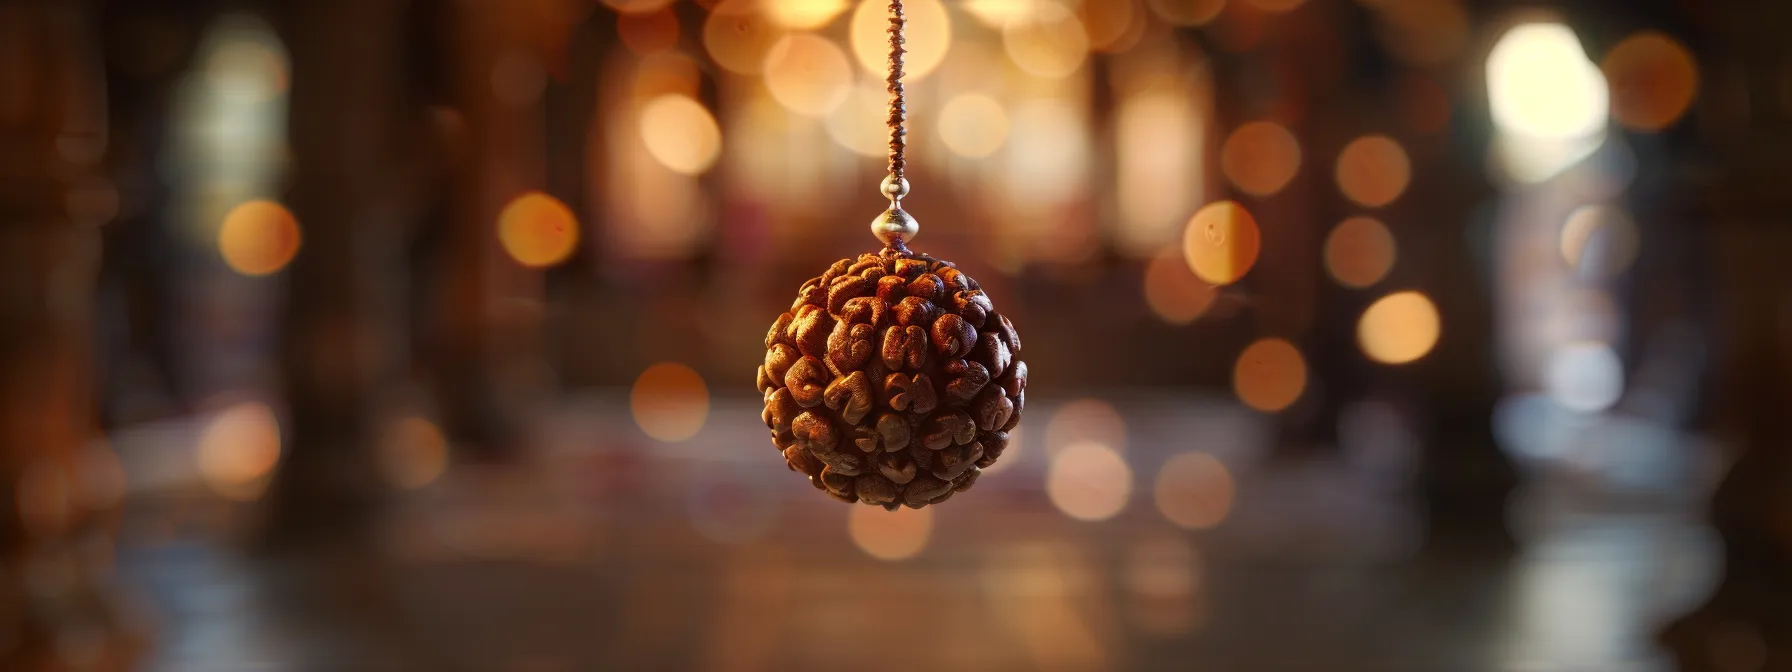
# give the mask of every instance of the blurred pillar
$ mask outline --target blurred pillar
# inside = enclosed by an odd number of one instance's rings
[[[106,449],[90,447],[92,396],[90,351],[93,285],[101,252],[99,230],[70,218],[71,198],[84,180],[93,178],[105,148],[103,90],[98,58],[82,3],[45,0],[0,0],[0,670],[128,669],[136,647],[106,586],[113,557],[110,512],[123,494],[116,461]]]
[[[270,495],[266,535],[269,542],[350,541],[365,529],[384,489],[372,447],[380,393],[395,375],[398,312],[400,215],[404,174],[397,150],[403,137],[404,0],[306,0],[290,3],[282,19],[292,63],[290,133],[293,164],[289,203],[303,231],[303,246],[287,272],[283,364],[288,420],[285,455]]]
[[[1792,210],[1792,193],[1784,189],[1785,176],[1792,173],[1792,157],[1782,149],[1792,140],[1792,101],[1785,98],[1787,51],[1783,27],[1792,22],[1792,6],[1778,0],[1753,0],[1710,7],[1705,18],[1716,49],[1699,54],[1703,82],[1695,122],[1700,143],[1720,164],[1704,200],[1708,215],[1687,224],[1702,227],[1711,240],[1712,266],[1716,274],[1716,369],[1705,418],[1734,452],[1735,460],[1711,499],[1710,520],[1721,536],[1724,557],[1721,582],[1705,603],[1667,627],[1660,636],[1687,672],[1743,670],[1781,672],[1792,670],[1792,424],[1792,282],[1787,279],[1786,261],[1792,238],[1785,219]]]

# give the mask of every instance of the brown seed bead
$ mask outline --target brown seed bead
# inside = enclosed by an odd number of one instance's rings
[[[890,507],[938,504],[970,486],[980,471],[1000,459],[1023,408],[1027,373],[1012,321],[1000,315],[978,284],[952,264],[905,250],[887,250],[837,262],[802,285],[790,310],[778,316],[765,338],[767,353],[754,378],[766,404],[762,416],[788,468],[802,473],[832,498]]]

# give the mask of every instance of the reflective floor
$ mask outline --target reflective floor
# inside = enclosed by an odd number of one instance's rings
[[[123,583],[156,634],[151,670],[389,670],[789,669],[1488,670],[1668,670],[1651,639],[1659,624],[1703,598],[1715,579],[1715,536],[1700,521],[1696,486],[1645,488],[1668,455],[1698,463],[1705,449],[1685,440],[1662,442],[1663,455],[1632,446],[1630,477],[1613,485],[1554,463],[1533,465],[1510,510],[1524,548],[1509,558],[1420,553],[1415,508],[1404,486],[1411,450],[1394,431],[1343,432],[1339,449],[1299,462],[1266,459],[1269,433],[1257,416],[1215,399],[1114,394],[1107,402],[1035,403],[1013,460],[943,507],[894,515],[830,501],[777,461],[749,400],[719,400],[693,440],[663,445],[640,436],[621,398],[573,400],[540,416],[531,460],[506,467],[451,466],[438,475],[421,471],[382,520],[377,548],[268,555],[241,551],[254,503],[220,498],[171,466],[205,428],[205,419],[169,423],[114,437],[138,491],[119,535]]]

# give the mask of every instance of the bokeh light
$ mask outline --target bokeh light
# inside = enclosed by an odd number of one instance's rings
[[[1336,165],[1336,179],[1339,187],[1345,196],[1365,207],[1381,207],[1393,202],[1406,190],[1411,178],[1411,167],[1407,154],[1397,141],[1382,135],[1371,135],[1361,137],[1351,142],[1341,152]]]
[[[960,0],[959,7],[990,28],[1000,30],[1013,21],[1023,19],[1030,14],[1038,3],[1034,0]]]
[[[1069,517],[1084,521],[1101,521],[1115,516],[1127,505],[1132,489],[1132,473],[1122,456],[1110,447],[1095,442],[1082,442],[1071,445],[1053,457],[1047,476],[1046,491],[1053,504]]]
[[[205,483],[217,494],[236,501],[250,501],[258,498],[265,492],[281,454],[280,428],[271,407],[257,402],[244,402],[225,409],[207,423],[200,436],[196,457],[198,470]]]
[[[1624,387],[1624,374],[1622,362],[1615,350],[1607,343],[1595,341],[1581,341],[1567,344],[1556,349],[1550,356],[1546,365],[1545,384],[1550,397],[1563,408],[1582,413],[1598,413],[1610,408],[1621,398]]]
[[[911,85],[924,79],[943,61],[951,43],[952,27],[946,10],[939,0],[906,0],[904,9],[908,24],[905,33],[904,81]],[[883,0],[862,0],[851,19],[850,35],[853,52],[866,71],[881,79],[888,74],[889,43],[886,30],[889,26],[888,3]]]
[[[859,505],[849,508],[848,530],[853,543],[866,554],[883,561],[898,561],[912,558],[926,548],[932,532],[934,506],[915,509],[903,507],[890,511],[874,506]]]
[[[1307,368],[1303,356],[1291,342],[1278,338],[1263,338],[1251,344],[1241,352],[1233,368],[1233,389],[1240,401],[1253,409],[1265,412],[1276,412],[1287,408],[1300,398],[1307,385]]]
[[[1163,20],[1173,25],[1184,26],[1200,26],[1209,23],[1225,9],[1226,0],[1147,0],[1148,7]]]
[[[576,247],[579,239],[579,225],[569,208],[552,196],[536,191],[531,191],[520,195],[509,202],[500,213],[498,221],[498,237],[503,248],[510,257],[522,265],[533,268],[543,268],[557,264],[569,257]]]
[[[390,425],[380,446],[380,463],[389,482],[404,489],[420,489],[437,480],[447,467],[448,447],[445,436],[436,424],[423,417],[412,416],[398,419]]]
[[[1125,422],[1113,405],[1100,399],[1090,398],[1079,398],[1064,404],[1055,411],[1045,429],[1045,450],[1048,457],[1057,455],[1070,446],[1081,443],[1095,443],[1117,450],[1125,450],[1127,438]]]
[[[1224,173],[1234,186],[1246,193],[1259,197],[1272,195],[1284,188],[1298,172],[1302,157],[1298,140],[1284,127],[1271,121],[1255,121],[1239,126],[1227,139],[1221,149],[1221,166]]]
[[[1353,217],[1345,220],[1333,228],[1325,240],[1323,255],[1326,268],[1331,277],[1341,285],[1353,288],[1366,288],[1380,281],[1390,272],[1397,256],[1397,247],[1393,236],[1380,221],[1368,217]]]
[[[1174,241],[1191,208],[1205,200],[1202,196],[1205,123],[1196,105],[1199,94],[1174,81],[1139,85],[1140,90],[1120,100],[1114,113],[1113,176],[1120,217],[1116,244],[1130,254],[1149,254]],[[1137,71],[1158,71],[1169,66],[1161,62],[1149,63],[1142,57],[1134,61]],[[1139,79],[1160,75],[1140,75]]]
[[[1172,251],[1153,257],[1146,266],[1143,279],[1143,291],[1148,306],[1155,315],[1167,323],[1180,325],[1191,323],[1205,313],[1218,294],[1217,288],[1194,275],[1182,255]]]
[[[721,152],[722,140],[720,128],[714,116],[700,103],[684,95],[668,94],[655,98],[642,107],[640,114],[640,133],[650,156],[672,171],[687,175],[701,174],[711,167]]]
[[[1587,58],[1575,33],[1563,24],[1533,23],[1515,26],[1500,37],[1488,56],[1486,66],[1490,105],[1494,121],[1503,131],[1543,139],[1567,139],[1588,137],[1601,132],[1606,122],[1609,101],[1607,88],[1602,74]]]
[[[1134,625],[1142,631],[1157,636],[1170,637],[1187,634],[1206,622],[1206,606],[1199,598],[1203,570],[1200,558],[1190,541],[1183,536],[1169,533],[1156,533],[1136,540],[1129,546],[1124,559],[1122,581],[1131,597],[1129,614]]]
[[[1213,285],[1225,285],[1236,282],[1248,273],[1258,258],[1261,243],[1259,230],[1253,217],[1244,207],[1235,201],[1226,200],[1209,204],[1199,209],[1186,226],[1183,237],[1183,252],[1185,261],[1197,277]]]
[[[1170,457],[1159,470],[1154,489],[1154,499],[1159,512],[1170,522],[1187,529],[1206,529],[1216,526],[1226,519],[1232,508],[1236,493],[1236,484],[1230,471],[1213,455],[1202,452],[1186,452]]]
[[[650,437],[663,442],[678,442],[687,440],[696,435],[705,425],[710,405],[710,399],[706,384],[700,375],[689,367],[678,363],[665,362],[652,365],[642,372],[636,380],[630,393],[630,409],[637,426]]]
[[[764,3],[764,8],[771,20],[784,27],[796,30],[811,30],[821,28],[829,24],[848,7],[848,0],[777,0]]]
[[[1437,343],[1440,333],[1440,318],[1435,306],[1428,297],[1418,291],[1403,291],[1387,295],[1369,306],[1360,318],[1357,331],[1359,344],[1365,354],[1375,361],[1387,364],[1402,364],[1414,361],[1428,354]]]
[[[869,157],[883,157],[887,155],[888,129],[884,122],[887,115],[888,94],[881,82],[867,80],[851,88],[844,101],[826,117],[825,126],[829,137],[838,144],[859,155]],[[943,133],[948,121],[943,112],[939,122]]]
[[[764,68],[764,83],[773,98],[789,110],[808,116],[822,116],[839,106],[847,97],[852,85],[852,70],[845,54],[832,41],[809,34],[799,33],[784,36],[768,51]]]
[[[668,94],[674,94],[691,97],[698,95],[702,77],[701,67],[692,57],[677,51],[662,51],[641,58],[636,66],[631,91],[634,100],[644,103]]]
[[[1142,0],[1106,0],[1098,2],[1081,2],[1077,8],[1078,16],[1085,30],[1090,49],[1097,52],[1114,53],[1124,52],[1137,45],[1144,35],[1149,23]]]
[[[1634,131],[1653,132],[1664,130],[1680,119],[1690,107],[1699,91],[1698,70],[1692,56],[1682,44],[1667,35],[1653,31],[1645,31],[1626,38],[1607,53],[1601,68],[1610,89],[1611,115],[1618,123]]]
[[[1568,218],[1563,227],[1560,244],[1562,254],[1565,261],[1585,276],[1595,278],[1608,278],[1621,274],[1635,262],[1640,249],[1640,235],[1633,220],[1620,207],[1603,205],[1589,205],[1576,209]]]
[[[622,14],[637,14],[654,12],[662,9],[671,4],[674,0],[601,0],[604,5]]]
[[[982,158],[993,154],[1006,143],[1009,132],[1009,123],[1006,111],[998,101],[986,94],[971,92],[957,95],[946,102],[940,112],[937,124],[941,138],[948,150],[957,155],[969,158]]]
[[[264,276],[280,271],[296,256],[301,244],[301,232],[296,218],[281,204],[265,200],[253,200],[238,205],[227,214],[219,230],[217,241],[218,249],[226,264],[236,272],[251,276]]]
[[[1067,77],[1079,69],[1087,57],[1089,46],[1088,37],[1079,18],[1063,6],[1053,2],[1034,3],[1033,10],[1022,17],[1007,23],[1003,30],[1003,41],[1005,49],[1013,63],[1023,71],[1038,77],[1053,79]]]
[[[783,28],[775,23],[761,8],[760,0],[725,0],[711,9],[703,27],[703,45],[717,65],[736,74],[751,75],[758,74],[763,66],[767,52],[784,34]]]

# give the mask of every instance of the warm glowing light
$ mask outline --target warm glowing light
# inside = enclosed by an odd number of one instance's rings
[[[667,8],[659,11],[639,14],[623,14],[617,18],[617,31],[622,42],[631,51],[640,55],[649,55],[663,52],[676,46],[680,36],[680,24],[676,15]]]
[[[1164,517],[1174,524],[1189,529],[1206,529],[1218,525],[1229,515],[1234,501],[1236,485],[1231,474],[1221,462],[1212,455],[1202,452],[1188,452],[1173,456],[1159,469],[1154,490],[1155,504]]]
[[[764,64],[766,54],[785,32],[761,8],[760,0],[726,0],[710,10],[703,29],[703,44],[716,63],[725,69],[738,74],[757,75]]]
[[[1264,338],[1253,343],[1240,354],[1233,371],[1233,385],[1235,393],[1243,403],[1254,409],[1265,412],[1275,412],[1285,409],[1299,399],[1307,384],[1307,367],[1298,349],[1288,341],[1278,338]]]
[[[1138,539],[1129,546],[1123,563],[1122,582],[1132,597],[1127,601],[1131,623],[1142,632],[1165,637],[1185,635],[1206,621],[1206,604],[1201,598],[1202,568],[1200,558],[1188,539],[1180,535],[1159,533]]]
[[[1260,233],[1253,217],[1237,202],[1228,200],[1213,203],[1203,207],[1189,221],[1183,236],[1183,250],[1185,261],[1197,277],[1213,285],[1226,285],[1237,281],[1247,274],[1257,259],[1260,249]]]
[[[907,0],[904,7],[908,22],[905,39],[904,81],[910,84],[922,80],[943,61],[951,42],[951,25],[947,12],[939,0]],[[852,16],[850,30],[851,46],[860,64],[870,73],[881,79],[888,74],[889,44],[887,30],[889,26],[888,3],[884,0],[862,0]]]
[[[993,154],[1005,144],[1009,131],[1009,124],[1006,111],[993,97],[980,93],[964,93],[949,99],[940,112],[938,122],[940,137],[951,152],[969,158],[981,158]]]
[[[664,95],[675,94],[690,98],[698,95],[702,77],[701,67],[693,58],[677,51],[662,51],[641,58],[635,69],[632,93],[633,100],[644,103]]]
[[[1195,276],[1182,256],[1172,251],[1153,258],[1146,266],[1143,282],[1144,295],[1151,312],[1169,324],[1187,324],[1199,318],[1209,307],[1218,293],[1215,287]]]
[[[272,201],[254,200],[239,204],[228,213],[218,233],[218,248],[226,264],[238,273],[251,276],[264,276],[280,271],[295,257],[301,245],[301,234],[297,219],[283,206]]]
[[[668,362],[649,366],[635,381],[630,397],[631,412],[636,423],[647,436],[665,442],[680,442],[695,436],[705,424],[710,404],[707,388],[701,376],[686,365]]]
[[[848,5],[847,0],[775,0],[777,1],[764,3],[764,8],[771,20],[787,28],[798,30],[811,30],[821,28],[832,22]]]
[[[1565,345],[1555,350],[1548,359],[1545,374],[1545,385],[1551,397],[1563,408],[1582,413],[1598,413],[1610,408],[1621,398],[1624,387],[1623,365],[1617,353],[1609,344],[1595,341],[1584,341]]]
[[[1440,318],[1435,306],[1424,294],[1416,291],[1401,291],[1381,298],[1367,308],[1358,323],[1358,342],[1365,354],[1375,361],[1387,364],[1402,364],[1411,362],[1423,357],[1433,349],[1440,335]]]
[[[1258,121],[1244,124],[1235,130],[1225,142],[1221,151],[1221,167],[1228,179],[1240,190],[1255,196],[1270,196],[1284,188],[1298,172],[1302,156],[1298,141],[1286,128],[1273,122]]]
[[[1561,140],[1590,137],[1603,131],[1608,111],[1608,91],[1602,74],[1588,59],[1573,31],[1563,24],[1521,24],[1506,32],[1491,50],[1486,65],[1491,110],[1495,123],[1504,131],[1537,138]]]
[[[859,155],[869,157],[886,157],[888,150],[888,130],[883,121],[887,114],[888,94],[881,83],[868,80],[851,89],[845,100],[828,115],[825,121],[825,127],[830,138],[840,145]],[[949,123],[942,111],[940,122],[942,133]]]
[[[255,500],[265,492],[281,453],[280,428],[272,410],[263,403],[247,402],[230,407],[212,418],[202,431],[197,452],[197,468],[203,480],[219,495],[238,501]]]
[[[845,55],[832,41],[810,34],[799,33],[784,36],[767,53],[764,69],[764,82],[773,99],[792,111],[808,116],[822,116],[836,108],[846,99],[852,84],[852,71]]]
[[[1034,10],[1023,17],[1007,23],[1003,30],[1003,41],[1005,49],[1013,63],[1023,71],[1042,78],[1057,79],[1069,76],[1081,67],[1089,51],[1088,37],[1080,20],[1069,10],[1054,2],[1041,2],[1036,4]]]
[[[1336,181],[1345,196],[1366,207],[1381,207],[1394,201],[1405,191],[1411,178],[1411,167],[1406,153],[1399,143],[1387,136],[1371,135],[1352,140],[1341,152],[1336,165]]]
[[[855,545],[872,557],[886,561],[899,561],[914,557],[927,546],[933,526],[933,507],[917,509],[901,508],[891,511],[873,506],[852,506],[849,513],[848,531]]]
[[[1034,12],[1040,0],[963,0],[959,7],[990,28],[999,30],[1007,26],[1011,22],[1024,19]]]
[[[1078,16],[1084,27],[1091,50],[1109,53],[1120,53],[1129,50],[1141,40],[1149,23],[1142,0],[1111,0],[1098,2],[1082,2],[1077,8]]]
[[[1690,107],[1699,90],[1697,66],[1688,50],[1676,40],[1658,32],[1646,31],[1626,38],[1605,55],[1601,68],[1610,88],[1611,114],[1619,124],[1636,131],[1653,132],[1664,130],[1679,120]]]
[[[1353,288],[1365,288],[1378,282],[1389,273],[1396,258],[1396,244],[1392,235],[1380,221],[1366,217],[1354,217],[1345,220],[1332,229],[1325,242],[1323,257],[1328,273],[1341,285]]]
[[[672,171],[687,175],[701,174],[711,168],[721,151],[722,139],[719,125],[709,111],[696,101],[683,95],[669,94],[654,99],[642,107],[640,114],[640,133],[650,156]]]
[[[1055,456],[1071,445],[1082,443],[1095,443],[1118,450],[1124,450],[1126,446],[1126,431],[1124,421],[1116,409],[1108,402],[1092,398],[1082,398],[1064,404],[1054,413],[1045,430],[1045,448],[1047,456]]]
[[[672,0],[601,0],[603,4],[620,13],[627,14],[637,14],[657,11],[671,4]]]
[[[1220,14],[1225,7],[1226,0],[1147,0],[1147,5],[1161,18],[1172,25],[1189,26],[1198,26],[1207,24]]]
[[[1108,447],[1094,442],[1084,442],[1069,446],[1053,458],[1047,476],[1046,490],[1049,498],[1062,512],[1074,519],[1086,521],[1100,521],[1116,516],[1127,504],[1132,490],[1132,472],[1121,455]]]
[[[421,417],[407,417],[393,423],[380,447],[380,462],[388,480],[399,487],[407,489],[420,489],[435,481],[446,469],[448,453],[447,442],[442,432],[433,422]]]
[[[1202,160],[1205,122],[1194,103],[1195,93],[1172,82],[1149,87],[1121,100],[1115,111],[1114,175],[1121,226],[1116,241],[1126,252],[1145,255],[1175,241],[1191,207],[1206,200],[1202,198]]]
[[[541,268],[555,265],[569,257],[576,247],[579,239],[578,223],[569,208],[553,197],[534,190],[516,197],[503,208],[498,219],[498,236],[503,249],[518,263],[533,268]]]
[[[1560,245],[1565,261],[1585,275],[1596,278],[1608,278],[1620,274],[1629,268],[1639,254],[1640,242],[1639,234],[1633,221],[1622,209],[1612,206],[1591,205],[1579,208],[1570,215],[1562,230]]]

